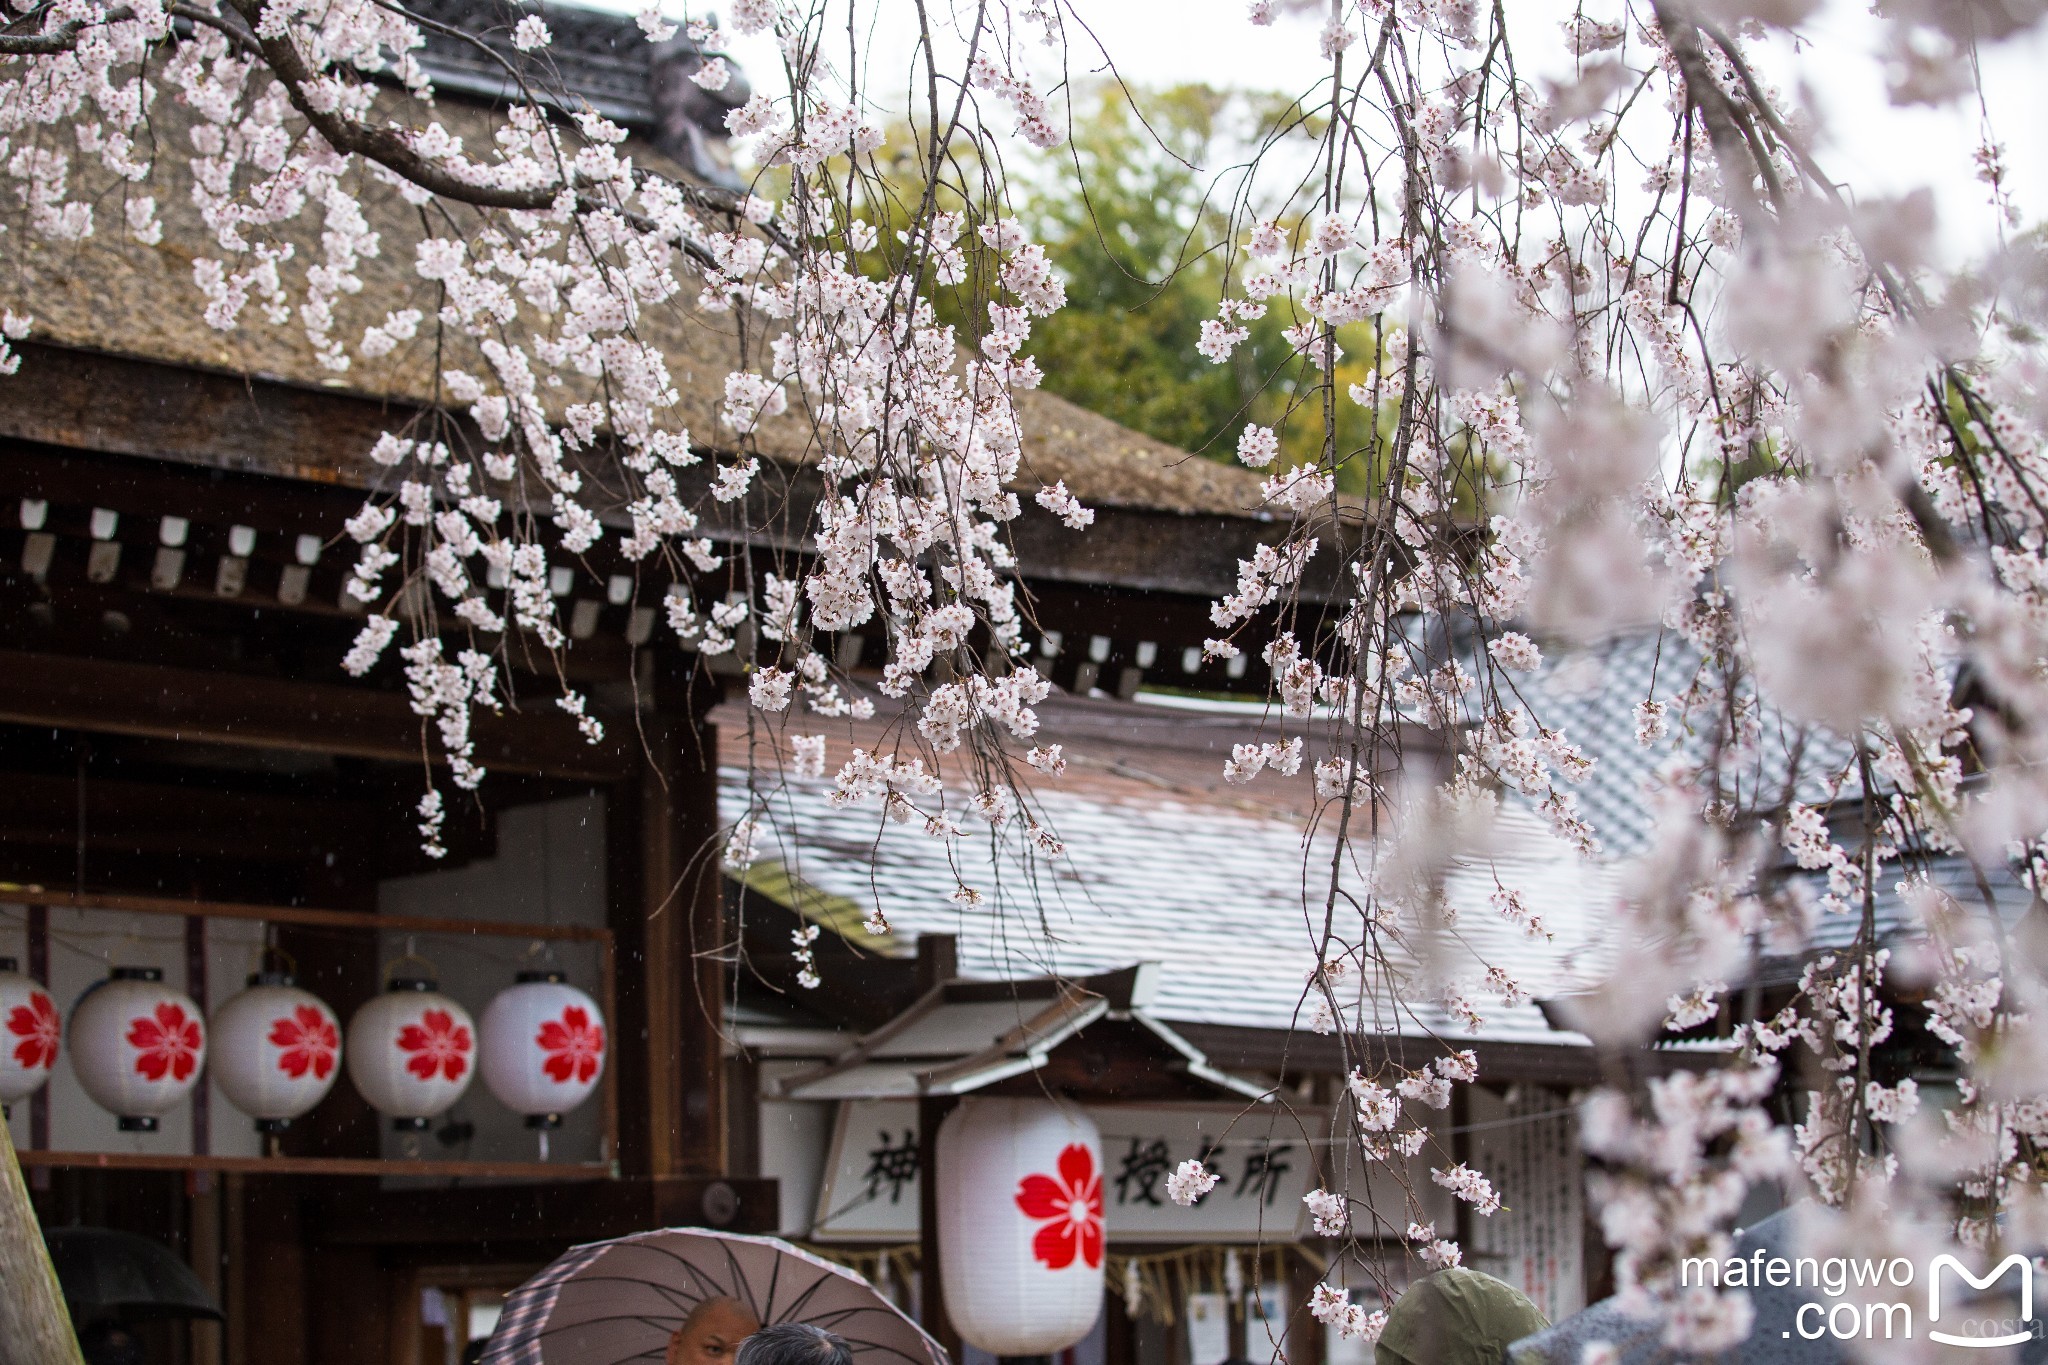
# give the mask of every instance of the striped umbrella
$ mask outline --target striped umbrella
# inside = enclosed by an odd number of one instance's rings
[[[729,1298],[748,1308],[760,1323],[805,1322],[833,1332],[849,1343],[856,1365],[951,1365],[944,1351],[914,1322],[858,1274],[777,1239],[699,1229],[667,1229],[572,1248],[509,1297],[481,1365],[610,1365],[662,1361],[670,1338],[699,1303]]]

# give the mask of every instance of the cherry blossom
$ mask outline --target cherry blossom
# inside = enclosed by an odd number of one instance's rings
[[[1768,78],[1806,6],[1611,5],[1534,35],[1472,0],[1324,7],[1256,0],[1247,17],[1299,51],[1303,118],[1255,137],[1287,183],[1251,174],[1215,249],[1222,289],[1198,327],[1191,364],[1243,367],[1267,318],[1288,351],[1264,399],[1216,447],[1256,471],[1261,537],[1214,599],[1201,655],[1267,684],[1273,713],[1232,741],[1224,775],[1313,802],[1316,836],[1303,867],[1304,1020],[1344,1048],[1343,1141],[1409,1204],[1406,1250],[1434,1267],[1464,1255],[1428,1221],[1416,1170],[1477,1209],[1515,1194],[1433,1146],[1428,1123],[1477,1072],[1459,1052],[1394,1053],[1384,1036],[1395,1013],[1471,1028],[1526,1003],[1520,963],[1415,974],[1413,945],[1455,930],[1448,869],[1488,865],[1490,818],[1512,802],[1616,874],[1601,933],[1625,966],[1575,997],[1584,1031],[1617,1055],[1727,1015],[1729,1050],[1703,1073],[1636,1070],[1588,1098],[1581,1125],[1621,1295],[1674,1346],[1718,1352],[1748,1331],[1744,1303],[1675,1281],[1683,1257],[1719,1254],[1747,1189],[1789,1182],[1860,1228],[1910,1206],[1945,1244],[2036,1226],[2048,1111],[2032,1071],[2048,983],[1996,914],[1936,885],[2048,885],[2048,361],[2047,256],[2023,224],[1998,129],[1982,127],[1965,155],[2007,244],[1989,259],[1943,264],[1941,229],[1963,206],[1843,185],[1824,125]],[[739,165],[765,173],[743,191],[712,190],[650,171],[609,119],[522,91],[480,140],[453,133],[416,58],[422,28],[401,4],[70,4],[22,10],[0,39],[0,112],[12,252],[161,245],[174,193],[204,224],[189,278],[192,313],[220,331],[288,328],[337,380],[431,343],[444,398],[368,443],[381,487],[348,522],[346,595],[363,613],[343,668],[398,678],[442,774],[413,809],[423,848],[440,856],[454,790],[484,783],[474,721],[514,703],[511,663],[573,648],[554,582],[565,558],[616,551],[677,642],[749,680],[747,804],[721,849],[736,872],[783,849],[771,794],[784,778],[829,783],[833,806],[951,842],[966,830],[1081,866],[1033,791],[1085,756],[1039,740],[1025,523],[1085,536],[1097,511],[1030,466],[1025,394],[1044,380],[1033,336],[1067,290],[1014,193],[1063,137],[1069,92],[1038,77],[1075,59],[1052,7],[979,11],[955,70],[927,48],[914,81],[960,98],[888,134],[814,4],[742,0],[731,29],[778,43],[792,84],[731,109]],[[1610,775],[1612,747],[1549,714],[1571,671],[1623,636],[1655,639],[1656,679],[1604,721],[1634,739],[1653,827],[1636,853],[1612,853],[1584,785]],[[1883,7],[1879,81],[1894,100],[1949,106],[1977,90],[1976,45],[2035,30],[2040,7]],[[715,410],[684,430],[677,372],[648,324],[677,307],[747,343],[710,376]],[[1906,1077],[1871,1074],[1903,1007],[1949,1055],[1958,1097],[1933,1124]],[[903,722],[829,765],[810,717],[874,717],[880,699]],[[0,286],[0,374],[19,375],[41,300]],[[414,1074],[461,1076],[470,1043],[448,1018],[418,1029]],[[1500,868],[1484,912],[1546,941],[1546,908]],[[1800,962],[1793,1000],[1761,1018],[1739,1002],[1765,958]],[[380,241],[365,205],[389,192],[430,225],[402,248]],[[592,744],[607,738],[596,707],[560,680],[547,714]],[[1327,1284],[1310,1301],[1317,1320],[1364,1337],[1379,1319]],[[698,88],[727,90],[738,74],[700,17]],[[822,488],[801,527],[775,521],[796,466]],[[852,632],[885,645],[858,686],[829,640]],[[549,26],[523,15],[510,46],[541,80]],[[1193,1204],[1216,1176],[1188,1161],[1166,1181],[1175,1204]],[[378,260],[411,291],[351,313]],[[320,260],[283,251],[273,230],[318,219]],[[799,982],[818,985],[815,924],[794,931]],[[1002,911],[1016,891],[960,883],[955,903]],[[798,539],[811,551],[755,574],[755,548]],[[1879,932],[1879,900],[1898,902],[1910,952]],[[861,193],[909,166],[895,209]],[[674,27],[650,9],[638,29],[660,42]]]
[[[1207,1169],[1200,1160],[1189,1159],[1181,1162],[1167,1178],[1166,1187],[1170,1199],[1178,1206],[1191,1206],[1216,1186],[1220,1177]]]

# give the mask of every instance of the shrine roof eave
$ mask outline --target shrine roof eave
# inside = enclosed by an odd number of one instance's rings
[[[1255,1102],[1270,1098],[1271,1086],[1212,1066],[1201,1050],[1145,1008],[1148,980],[1157,974],[1151,963],[1079,982],[1020,981],[1008,1001],[991,996],[989,981],[950,981],[934,987],[900,1015],[862,1037],[837,1058],[780,1080],[774,1088],[778,1098],[796,1100],[896,1099],[968,1095],[1047,1068],[1055,1053],[1097,1025],[1129,1025],[1183,1078],[1222,1097]],[[1042,987],[1054,986],[1049,1000]]]

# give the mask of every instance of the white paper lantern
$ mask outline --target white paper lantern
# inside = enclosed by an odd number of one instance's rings
[[[163,984],[160,968],[114,967],[110,979],[91,987],[72,1010],[68,1041],[74,1072],[92,1101],[116,1115],[122,1131],[156,1132],[159,1117],[180,1103],[198,1083],[206,1061],[206,1032],[200,1009],[190,997]]]
[[[396,1130],[420,1131],[461,1097],[475,1076],[475,1028],[469,1013],[455,1001],[438,993],[435,980],[402,977],[391,981],[386,993],[366,1002],[352,1017],[346,1033],[346,1066],[352,1083],[371,1106],[392,1118]]]
[[[560,972],[520,972],[516,984],[499,993],[484,1010],[480,1026],[480,1064],[486,1086],[499,1101],[537,1128],[558,1126],[564,1113],[581,1104],[598,1085],[606,1057],[606,1037],[602,1013],[589,995],[565,982]]]
[[[947,1312],[963,1340],[997,1356],[1040,1355],[1062,1350],[1089,1335],[1103,1306],[1105,1243],[1100,1135],[1093,1122],[1080,1110],[1044,1099],[969,1099],[944,1120],[936,1140],[940,1267]]]
[[[46,1082],[54,1068],[60,1048],[62,1024],[50,993],[35,980],[19,973],[15,959],[0,956],[0,1106],[30,1096]]]
[[[338,1017],[321,999],[298,987],[287,973],[268,972],[249,977],[249,987],[216,1010],[211,1021],[211,1074],[227,1101],[254,1119],[259,1132],[277,1133],[318,1104],[333,1086],[340,1072],[341,1040]]]

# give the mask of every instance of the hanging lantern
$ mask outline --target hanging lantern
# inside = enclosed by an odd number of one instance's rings
[[[264,972],[248,977],[248,988],[219,1008],[212,1017],[212,1074],[222,1093],[233,1106],[254,1118],[258,1132],[277,1133],[318,1104],[331,1089],[340,1072],[341,1037],[337,1016],[322,1000],[296,986],[293,976],[282,972]]]
[[[940,1270],[948,1314],[963,1339],[997,1356],[1042,1356],[1076,1344],[1091,1332],[1103,1303],[1105,1247],[1100,1136],[1093,1122],[1080,1110],[1044,1099],[969,1099],[944,1120],[936,1140]]]
[[[16,959],[0,956],[0,1105],[8,1105],[33,1093],[46,1082],[54,1068],[60,1047],[61,1023],[51,995],[36,981],[18,973]]]
[[[206,1034],[200,1009],[190,997],[164,985],[160,968],[115,967],[109,979],[89,989],[74,1008],[69,1023],[69,1044],[77,1077],[91,1100],[117,1115],[121,1131],[155,1132],[159,1117],[185,1099],[199,1081],[206,1059]]]
[[[474,1077],[475,1029],[469,1013],[453,1000],[438,993],[436,980],[424,978],[393,978],[384,994],[358,1008],[347,1028],[345,1054],[349,1078],[367,1102],[392,1119],[398,1131],[420,1131],[461,1097]]]
[[[606,1035],[601,1011],[588,994],[566,983],[562,972],[523,971],[516,976],[516,984],[499,993],[485,1009],[480,1025],[480,1064],[486,1086],[506,1108],[524,1116],[529,1127],[550,1128],[560,1125],[562,1115],[583,1102],[597,1086],[605,1061]]]

